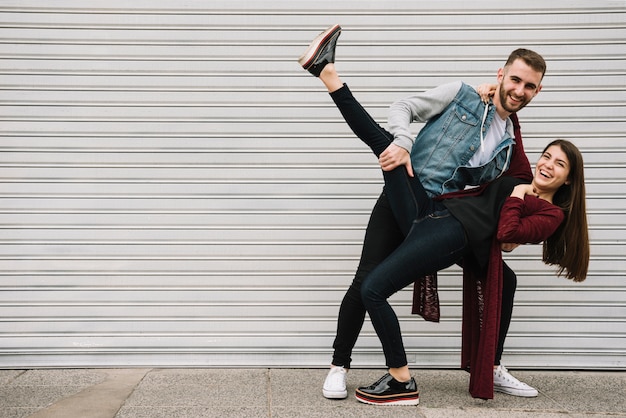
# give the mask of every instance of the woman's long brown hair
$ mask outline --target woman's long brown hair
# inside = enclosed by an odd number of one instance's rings
[[[543,243],[543,261],[548,264],[558,266],[558,275],[562,275],[576,282],[584,281],[587,276],[590,254],[586,208],[586,199],[584,175],[584,168],[582,155],[577,147],[569,141],[562,139],[558,139],[547,145],[542,154],[551,146],[558,145],[566,155],[569,161],[570,170],[568,178],[569,184],[562,185],[556,193],[552,202],[563,209],[565,213],[565,219],[556,232]]]

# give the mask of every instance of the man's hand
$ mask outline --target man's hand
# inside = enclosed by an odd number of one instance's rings
[[[521,244],[513,243],[501,243],[501,250],[505,252],[510,252],[512,251],[520,245]]]
[[[494,96],[497,90],[498,85],[496,84],[490,84],[486,83],[479,85],[476,89],[476,90],[480,96],[482,101],[485,103],[489,103],[490,98]]]
[[[380,156],[379,159],[379,164],[383,171],[390,171],[400,166],[405,165],[407,172],[410,177],[414,176],[410,158],[410,153],[406,149],[391,143]]]

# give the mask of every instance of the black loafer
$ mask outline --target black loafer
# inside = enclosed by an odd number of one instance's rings
[[[311,43],[305,52],[298,60],[301,66],[315,76],[318,77],[327,63],[334,63],[336,42],[341,32],[341,27],[337,24],[320,33]]]
[[[369,386],[365,387],[359,387],[356,391],[355,395],[358,401],[369,404],[382,405],[419,405],[419,393],[416,382],[413,378],[406,382],[399,382],[387,373],[381,379]]]

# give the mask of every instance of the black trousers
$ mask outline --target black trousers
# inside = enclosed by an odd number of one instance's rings
[[[332,364],[350,368],[352,352],[362,328],[364,322],[366,311],[361,299],[361,285],[366,276],[404,241],[405,234],[397,222],[384,189],[372,211],[367,227],[360,260],[355,276],[343,299],[339,310],[337,332],[333,345],[334,351]],[[359,138],[364,138],[379,134],[382,130],[352,95],[348,87],[344,87],[330,95],[352,129]],[[515,273],[504,263],[504,280],[501,317],[498,346],[494,362],[497,366],[500,362],[504,343],[510,324],[517,281]]]
[[[364,322],[366,311],[361,299],[361,284],[365,277],[403,242],[404,237],[396,223],[384,191],[382,192],[372,211],[366,231],[360,261],[353,280],[346,293],[341,303],[338,317],[337,331],[333,346],[334,350],[332,364],[349,368],[351,363],[351,356]],[[499,366],[503,350],[504,344],[511,320],[517,282],[516,273],[504,262],[504,277],[500,326],[497,351],[494,364]]]

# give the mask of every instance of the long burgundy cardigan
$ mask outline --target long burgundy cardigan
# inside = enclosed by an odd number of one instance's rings
[[[493,364],[497,345],[500,316],[503,276],[501,251],[494,236],[494,244],[491,248],[486,278],[476,277],[471,268],[463,268],[463,307],[461,368],[470,371],[470,393],[474,398],[493,399]],[[414,286],[412,313],[421,315],[425,320],[438,322],[440,317],[439,302],[437,291],[437,273],[416,279]],[[509,168],[503,175],[514,177],[530,182],[533,178],[529,162],[524,150],[518,118],[516,114],[512,114],[511,118],[513,125],[516,144],[514,148]],[[438,199],[479,195],[483,192],[484,186],[442,195]]]

